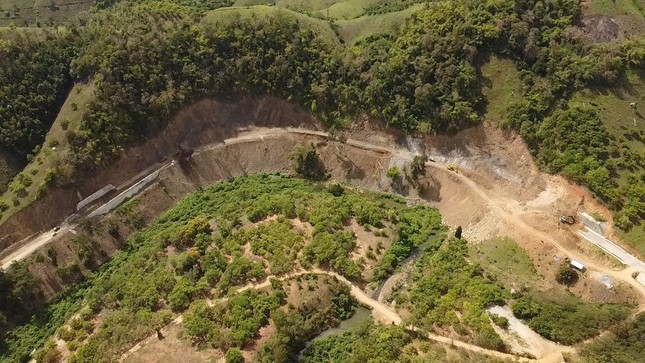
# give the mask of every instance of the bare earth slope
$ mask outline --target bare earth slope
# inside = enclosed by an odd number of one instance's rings
[[[609,215],[586,192],[558,177],[549,176],[538,171],[520,137],[487,124],[464,131],[453,137],[428,137],[415,139],[394,131],[370,128],[359,125],[347,132],[348,142],[333,141],[309,114],[288,103],[267,97],[259,100],[247,100],[236,103],[202,101],[182,111],[163,132],[143,145],[129,150],[115,166],[100,173],[79,190],[85,196],[109,183],[128,187],[122,183],[146,168],[156,165],[163,155],[169,155],[179,145],[197,150],[190,164],[169,166],[158,175],[159,182],[150,188],[162,189],[177,198],[216,181],[249,173],[290,170],[289,153],[298,144],[315,144],[321,157],[333,180],[344,181],[358,187],[377,190],[390,190],[390,183],[384,174],[391,165],[407,165],[416,154],[426,153],[434,162],[428,162],[426,175],[421,178],[422,194],[409,185],[397,191],[421,202],[427,202],[439,208],[447,225],[463,227],[465,236],[474,241],[487,239],[499,235],[506,235],[517,241],[533,260],[539,273],[551,282],[562,257],[580,259],[590,268],[626,284],[616,284],[610,291],[594,278],[587,277],[572,290],[575,294],[595,300],[637,302],[636,295],[645,295],[645,288],[631,278],[632,268],[615,272],[608,259],[575,234],[579,226],[565,227],[558,224],[558,216],[584,210]],[[20,215],[0,228],[0,232],[9,230],[14,238],[28,235],[21,227],[29,226],[32,233],[47,228],[47,223],[60,221],[71,214],[78,199],[74,197],[76,190],[60,189],[30,209],[33,219]],[[154,216],[169,206],[162,204],[155,207],[143,205]],[[459,173],[447,171],[445,164],[459,165]]]

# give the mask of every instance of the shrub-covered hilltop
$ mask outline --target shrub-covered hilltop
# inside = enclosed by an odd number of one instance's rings
[[[434,259],[433,276],[440,277],[449,297],[442,298],[420,291],[428,288],[425,279],[414,284],[414,294],[420,294],[418,307],[411,308],[412,322],[428,332],[453,327],[464,341],[503,351],[507,349],[488,321],[485,309],[493,304],[504,304],[510,296],[499,284],[484,276],[481,267],[467,263],[466,241],[446,237],[439,213],[434,209],[422,206],[408,207],[400,197],[385,194],[352,191],[341,186],[290,178],[275,174],[258,174],[219,183],[195,192],[124,242],[123,249],[80,284],[73,285],[35,313],[31,320],[12,321],[10,301],[3,301],[2,310],[12,327],[6,332],[0,350],[1,362],[27,361],[33,349],[39,348],[36,357],[39,361],[54,361],[63,354],[69,354],[71,362],[112,362],[138,342],[154,334],[161,336],[172,320],[181,321],[186,349],[212,349],[254,351],[261,362],[295,361],[312,338],[326,328],[350,317],[357,305],[350,293],[350,283],[358,286],[377,285],[393,272],[419,247],[425,259]],[[412,349],[416,335],[401,328],[386,329],[367,327],[357,333],[365,338],[363,351],[358,357],[374,354],[374,358],[403,357],[402,348],[408,346],[406,355],[428,354],[440,356],[447,353],[440,346],[426,345],[419,351]],[[35,285],[27,273],[11,269],[3,278],[13,304],[28,298],[25,287]],[[137,218],[130,213],[124,216],[124,221],[104,220],[81,236],[90,242],[101,233],[119,237],[120,224]],[[370,335],[398,337],[387,353],[369,351]],[[258,341],[259,329],[265,329],[264,338]],[[20,285],[15,284],[19,275],[22,279]]]
[[[449,133],[482,122],[489,103],[505,105],[503,115],[492,115],[493,121],[516,130],[524,137],[540,165],[584,185],[616,212],[617,225],[626,231],[638,230],[625,236],[639,247],[641,220],[645,215],[642,128],[627,121],[643,122],[638,107],[625,113],[627,122],[610,133],[606,126],[608,116],[598,103],[571,102],[584,89],[599,93],[630,91],[629,85],[642,83],[645,61],[645,41],[637,35],[613,42],[596,44],[575,27],[582,17],[578,0],[482,0],[342,2],[326,9],[315,2],[286,2],[287,9],[263,6],[246,8],[210,10],[230,6],[230,1],[140,1],[98,2],[94,13],[78,25],[35,33],[19,32],[0,41],[0,147],[25,162],[34,158],[35,167],[15,177],[0,206],[8,214],[25,205],[22,201],[42,197],[51,185],[71,183],[82,177],[82,172],[111,163],[126,146],[161,128],[180,107],[205,95],[226,98],[270,93],[295,102],[312,111],[330,126],[347,126],[355,115],[365,114],[408,132]],[[82,105],[73,102],[64,117],[65,142],[70,147],[60,163],[46,164],[52,150],[39,151],[44,136],[74,81],[95,81],[94,95]],[[519,72],[513,97],[502,100],[484,97],[481,66],[490,54],[510,61]]]

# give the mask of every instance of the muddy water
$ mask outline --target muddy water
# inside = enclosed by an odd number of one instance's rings
[[[327,329],[321,333],[318,337],[314,338],[314,340],[323,339],[330,336],[335,335],[342,334],[358,326],[367,321],[371,318],[371,311],[359,305],[354,314],[348,319],[343,321],[336,327]]]

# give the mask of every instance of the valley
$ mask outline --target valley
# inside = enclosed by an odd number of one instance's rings
[[[152,363],[161,362],[258,363],[473,362],[629,363],[640,360],[645,344],[645,156],[643,103],[645,94],[645,3],[641,0],[206,0],[110,0],[52,3],[0,0],[0,363]]]

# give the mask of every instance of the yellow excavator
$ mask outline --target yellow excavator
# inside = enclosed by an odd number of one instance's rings
[[[452,164],[448,164],[447,167],[447,169],[456,173],[458,173],[458,168],[457,166]]]

